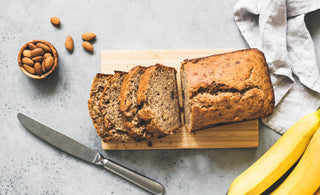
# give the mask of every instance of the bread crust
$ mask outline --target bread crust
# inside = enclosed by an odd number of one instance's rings
[[[137,96],[137,101],[138,105],[142,105],[142,103],[146,101],[146,95],[147,91],[150,86],[149,85],[149,79],[151,78],[152,74],[156,69],[158,64],[151,66],[147,68],[145,72],[141,77],[139,82],[139,86]]]
[[[274,93],[270,78],[267,64],[263,53],[257,49],[247,49],[233,52],[188,60],[184,60],[181,67],[181,72],[185,70],[187,77],[187,85],[186,90],[189,101],[186,105],[190,106],[191,115],[186,117],[190,117],[192,123],[187,128],[191,131],[197,130],[207,126],[214,125],[220,123],[233,122],[266,117],[272,113],[274,105]],[[234,98],[239,95],[238,99]],[[207,96],[204,94],[210,94]]]
[[[130,87],[130,83],[133,79],[133,78],[137,72],[141,71],[146,69],[146,67],[141,66],[137,66],[133,68],[132,68],[125,77],[122,84],[121,89],[120,95],[119,97],[120,107],[119,107],[121,112],[126,116],[132,116],[128,113],[126,113],[126,112],[131,105],[132,103],[129,101],[127,101],[128,93],[130,93],[129,89]]]

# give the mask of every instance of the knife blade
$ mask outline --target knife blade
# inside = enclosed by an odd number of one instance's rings
[[[159,183],[155,181],[133,171],[125,167],[114,162],[109,159],[103,158],[101,154],[93,150],[69,137],[51,128],[46,126],[35,120],[21,113],[17,113],[17,118],[26,129],[44,141],[57,148],[73,156],[90,163],[101,166],[110,171],[140,187],[149,192],[153,194],[164,194],[164,187]]]

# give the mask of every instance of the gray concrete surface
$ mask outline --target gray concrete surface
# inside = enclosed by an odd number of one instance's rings
[[[0,25],[0,164],[0,194],[144,194],[145,192],[120,178],[106,171],[69,156],[39,140],[24,129],[16,118],[17,112],[23,112],[68,135],[108,157],[132,169],[164,184],[167,194],[225,194],[231,181],[258,158],[279,138],[278,134],[260,124],[260,146],[255,149],[229,149],[130,151],[102,151],[99,138],[96,134],[87,110],[87,101],[92,80],[99,69],[100,51],[108,49],[118,50],[135,49],[195,49],[218,48],[242,48],[247,47],[233,20],[233,8],[236,0],[227,1],[209,0],[198,1],[186,0],[144,0],[123,0],[91,1],[87,0],[71,1],[62,0],[48,1],[36,1],[26,0],[8,1],[0,0]],[[48,79],[39,81],[30,79],[19,70],[17,62],[18,51],[24,43],[36,39],[44,39],[54,44],[59,51],[60,61],[58,71]],[[86,53],[81,47],[81,33],[91,31],[97,33],[97,39],[94,45],[95,50],[93,54]],[[319,42],[320,27],[316,20],[320,14],[316,12],[306,18],[317,46]],[[75,49],[71,56],[64,47],[64,41],[68,34],[74,38]],[[51,16],[59,16],[62,22],[61,28],[54,28],[49,21]]]

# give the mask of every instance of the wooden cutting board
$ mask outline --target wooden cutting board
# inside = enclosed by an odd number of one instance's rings
[[[237,148],[258,147],[258,119],[244,122],[225,124],[192,133],[188,133],[183,126],[176,134],[159,139],[152,140],[151,143],[144,140],[139,142],[115,143],[108,143],[102,142],[102,148],[105,150],[131,150],[154,149],[189,149],[212,148]],[[180,69],[181,61],[185,59],[189,59],[234,51],[237,49],[210,49],[208,50],[110,50],[102,51],[101,56],[101,72],[104,73],[113,74],[115,70],[128,71],[133,67],[139,65],[149,66],[158,63],[176,68],[177,71],[179,96],[181,97],[180,74]],[[180,106],[183,106],[182,101],[180,101]]]

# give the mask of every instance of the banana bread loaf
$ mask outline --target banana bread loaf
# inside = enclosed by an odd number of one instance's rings
[[[186,127],[190,132],[196,130],[217,124],[247,120],[265,117],[271,114],[274,106],[274,95],[264,54],[257,49],[247,49],[224,54],[215,55],[206,57],[188,60],[184,60],[181,67],[181,78],[184,100],[184,107],[185,123]]]
[[[180,114],[179,107],[177,84],[176,75],[176,70],[171,67],[167,67],[159,64],[148,67],[148,68],[140,78],[139,86],[137,94],[137,100],[139,107],[138,113],[138,117],[143,121],[147,132],[153,137],[161,137],[166,135],[171,134],[181,126]]]

